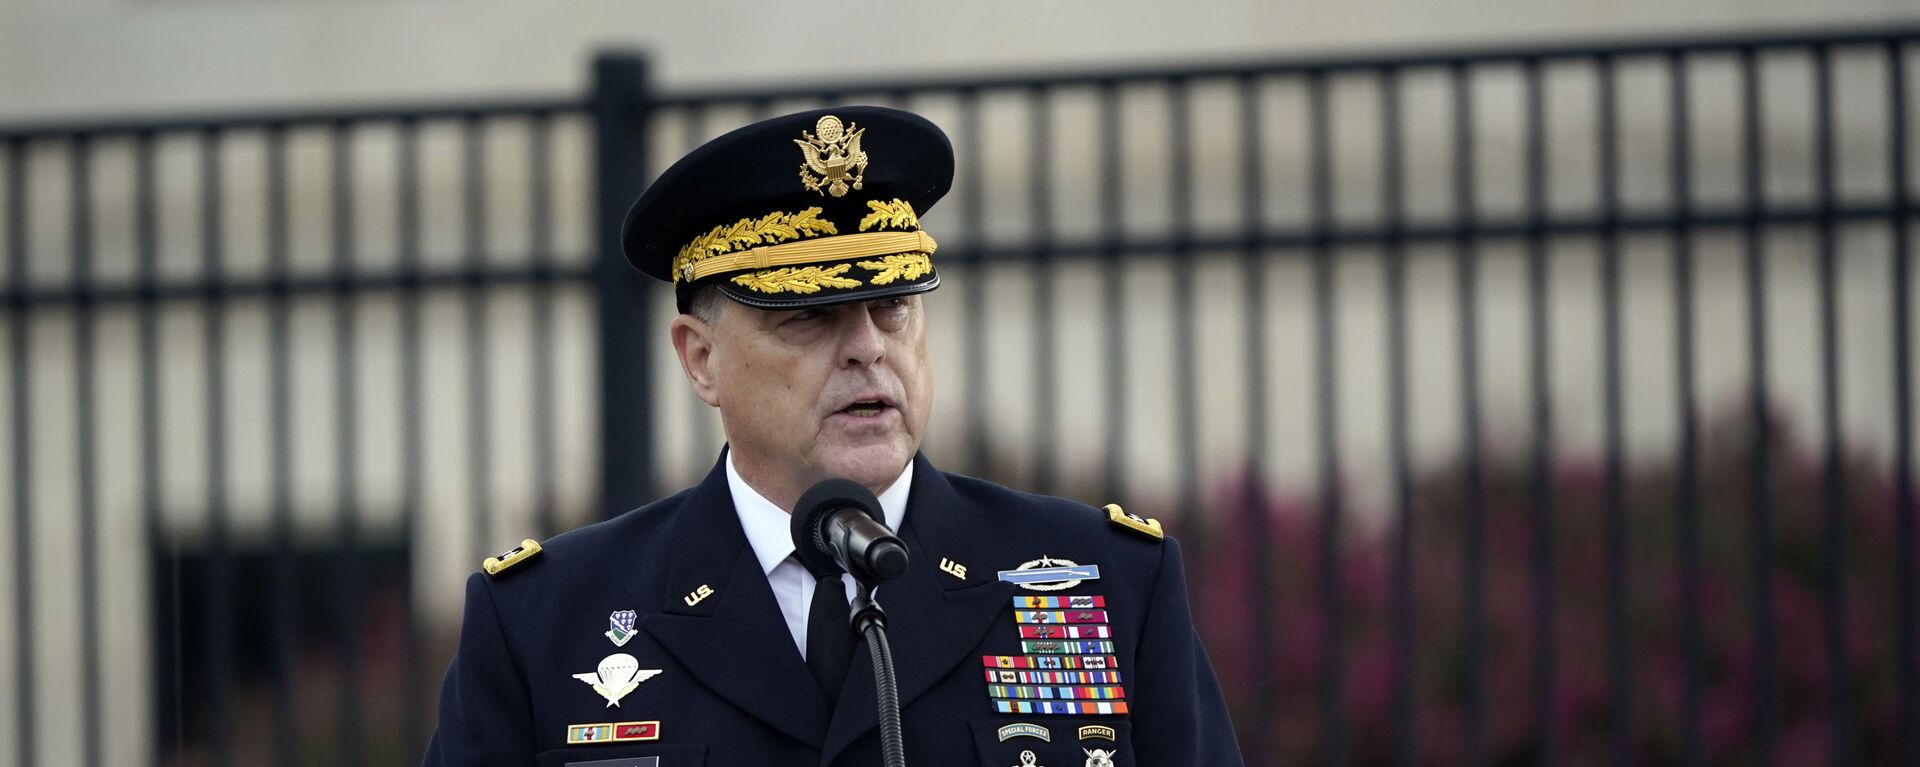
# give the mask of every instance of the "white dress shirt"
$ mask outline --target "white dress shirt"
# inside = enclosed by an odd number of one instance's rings
[[[730,451],[725,462],[728,483],[734,505],[748,541],[752,547],[801,656],[806,656],[807,622],[816,582],[792,555],[795,550],[792,542],[790,514],[766,499],[746,483],[737,471]],[[897,532],[901,527],[912,479],[913,465],[910,461],[900,475],[878,498],[887,526]],[[856,586],[852,576],[843,574],[841,578],[849,601],[853,598]]]

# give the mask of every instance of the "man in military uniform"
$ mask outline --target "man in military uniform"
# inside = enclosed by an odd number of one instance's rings
[[[681,314],[669,326],[673,344],[695,394],[720,411],[729,446],[700,485],[646,507],[490,559],[468,582],[460,647],[447,672],[426,764],[658,767],[689,765],[877,765],[881,760],[871,656],[845,624],[852,580],[806,569],[790,541],[789,516],[802,493],[821,478],[843,477],[870,488],[912,556],[908,572],[878,588],[895,654],[907,758],[915,764],[1062,767],[1073,765],[1236,765],[1242,763],[1213,671],[1192,625],[1179,548],[1153,521],[940,472],[918,451],[929,417],[932,383],[922,295],[938,286],[934,240],[917,221],[949,188],[954,169],[951,145],[937,126],[891,108],[845,107],[779,117],[736,130],[695,150],[664,173],[628,212],[622,246],[637,269],[674,285]]]

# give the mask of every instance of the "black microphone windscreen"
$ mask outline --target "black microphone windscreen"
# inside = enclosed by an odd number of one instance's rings
[[[838,572],[842,570],[826,551],[826,542],[820,538],[822,517],[838,508],[856,508],[876,520],[885,522],[877,497],[866,487],[849,479],[831,478],[815,484],[805,492],[795,504],[791,522],[791,534],[796,550],[796,556],[811,573]]]

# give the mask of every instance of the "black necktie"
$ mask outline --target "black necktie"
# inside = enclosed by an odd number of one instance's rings
[[[839,573],[829,572],[824,574],[812,573],[817,580],[809,611],[807,631],[807,666],[830,704],[836,701],[853,656],[854,638],[850,624],[850,610]]]

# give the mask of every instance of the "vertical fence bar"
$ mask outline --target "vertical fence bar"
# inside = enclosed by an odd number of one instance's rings
[[[1911,265],[1909,251],[1909,199],[1906,72],[1904,45],[1898,40],[1887,43],[1889,138],[1891,156],[1892,244],[1892,270],[1891,289],[1894,389],[1894,498],[1899,540],[1894,565],[1897,599],[1897,629],[1896,658],[1899,702],[1897,750],[1900,766],[1920,765],[1920,664],[1916,664],[1915,651],[1920,645],[1920,626],[1916,626],[1920,605],[1916,600],[1915,518],[1913,476],[1911,326]]]
[[[1107,81],[1100,84],[1100,219],[1102,223],[1100,235],[1105,316],[1103,324],[1107,330],[1105,351],[1108,410],[1104,446],[1106,497],[1124,498],[1127,487],[1125,465],[1129,387],[1127,383],[1128,354],[1126,313],[1123,300],[1126,284],[1122,244],[1125,233],[1122,227],[1124,182],[1120,112],[1121,91],[1117,82]]]
[[[1340,483],[1338,370],[1335,349],[1338,342],[1334,269],[1331,235],[1333,212],[1332,130],[1326,70],[1308,71],[1310,169],[1309,186],[1312,300],[1314,319],[1314,363],[1317,409],[1315,421],[1318,451],[1320,509],[1317,574],[1323,624],[1320,640],[1321,670],[1319,704],[1326,740],[1322,761],[1329,765],[1345,765],[1349,759],[1346,711],[1343,606],[1340,584],[1340,562],[1343,495]]]
[[[1630,585],[1627,576],[1627,537],[1624,496],[1624,458],[1622,372],[1622,337],[1624,332],[1620,290],[1621,269],[1619,215],[1618,107],[1615,80],[1616,59],[1604,54],[1595,59],[1599,143],[1598,156],[1601,281],[1603,401],[1605,469],[1603,508],[1606,542],[1609,721],[1608,763],[1617,767],[1626,767],[1631,757],[1631,676],[1627,604]]]
[[[207,440],[205,462],[208,513],[206,559],[203,569],[202,597],[207,607],[207,637],[201,658],[208,677],[206,681],[210,762],[217,767],[232,764],[232,730],[233,584],[229,546],[229,514],[226,481],[226,375],[225,334],[226,290],[225,283],[221,146],[223,133],[218,127],[202,130],[200,177],[201,188],[203,351],[207,358],[204,395]]]
[[[13,561],[16,615],[14,621],[17,742],[15,748],[19,765],[36,765],[35,714],[37,708],[34,669],[35,653],[32,586],[31,439],[29,424],[31,388],[29,377],[30,310],[26,300],[28,273],[28,237],[26,164],[28,156],[26,139],[15,137],[9,144],[7,191],[9,286],[12,297],[8,319],[12,410],[11,440],[14,501]]]
[[[657,490],[651,398],[634,393],[652,391],[652,354],[654,334],[648,325],[652,295],[624,256],[620,235],[626,209],[643,191],[648,177],[647,145],[652,109],[648,88],[648,62],[637,54],[605,54],[595,58],[592,109],[596,147],[596,229],[598,250],[593,277],[597,291],[603,484],[602,515],[610,516],[652,499]]]
[[[1691,233],[1691,144],[1689,115],[1688,58],[1677,50],[1668,53],[1666,64],[1669,74],[1669,170],[1674,226],[1670,235],[1673,252],[1672,271],[1675,323],[1676,417],[1679,428],[1679,478],[1676,540],[1682,583],[1680,614],[1684,675],[1681,730],[1683,764],[1700,767],[1706,763],[1703,748],[1703,668],[1705,657],[1700,590],[1700,490],[1698,463],[1698,422],[1695,387],[1697,365],[1695,358],[1694,254]]]
[[[1761,76],[1756,48],[1749,46],[1740,50],[1743,94],[1743,137],[1746,196],[1745,226],[1749,344],[1748,355],[1753,428],[1748,486],[1753,515],[1753,532],[1750,551],[1752,574],[1751,606],[1754,647],[1748,678],[1752,680],[1752,720],[1758,724],[1753,742],[1759,767],[1771,767],[1775,762],[1777,719],[1775,699],[1774,624],[1772,601],[1773,500],[1772,496],[1767,334],[1768,316],[1766,257],[1762,216],[1765,211],[1763,126],[1761,120]]]
[[[1389,66],[1380,70],[1382,207],[1388,380],[1388,424],[1393,480],[1393,588],[1390,610],[1391,651],[1393,668],[1392,699],[1393,764],[1399,767],[1414,767],[1418,752],[1414,691],[1414,617],[1412,465],[1409,431],[1409,364],[1406,274],[1406,206],[1402,101],[1400,70]]]
[[[541,112],[530,116],[528,145],[529,183],[529,239],[532,265],[538,280],[531,297],[532,307],[531,329],[533,364],[530,370],[534,469],[536,488],[536,513],[537,535],[543,539],[558,532],[556,472],[556,438],[554,432],[558,424],[554,381],[556,366],[553,331],[555,268],[553,249],[552,114]]]
[[[468,276],[462,302],[465,317],[466,363],[468,386],[467,417],[469,428],[466,445],[472,526],[467,551],[493,550],[496,544],[494,501],[492,491],[492,435],[489,339],[491,335],[488,307],[491,296],[484,279],[487,257],[485,119],[477,113],[465,116],[462,126],[462,142],[465,168],[462,218],[464,226],[463,249]]]
[[[1172,310],[1174,347],[1176,449],[1178,456],[1178,496],[1181,509],[1190,510],[1201,507],[1199,496],[1198,392],[1199,386],[1194,290],[1199,266],[1192,242],[1193,172],[1195,165],[1195,150],[1191,137],[1191,80],[1176,78],[1169,81],[1170,156],[1178,158],[1169,174],[1169,204],[1172,210]]]
[[[153,584],[154,592],[173,594],[175,601],[150,600],[146,606],[149,626],[174,625],[173,636],[154,636],[154,647],[163,649],[150,656],[155,662],[148,679],[152,690],[173,689],[172,699],[154,698],[157,705],[170,707],[174,724],[174,760],[180,760],[184,752],[184,696],[182,647],[179,638],[180,557],[171,533],[163,531],[160,515],[161,474],[160,421],[161,403],[158,360],[160,344],[157,295],[158,263],[158,222],[154,133],[144,130],[136,135],[134,205],[139,344],[136,352],[140,381],[140,412],[139,437],[141,468],[141,540],[148,556],[162,557],[159,542],[165,541],[165,559],[170,565],[166,574],[150,567],[155,578],[169,578],[167,585]],[[167,761],[157,748],[151,761],[158,765]],[[160,614],[163,608],[173,608],[169,616]],[[162,683],[162,674],[172,677],[170,683]],[[169,734],[162,734],[158,744]]]
[[[90,285],[93,261],[91,139],[83,133],[74,138],[70,155],[72,255],[71,281],[76,295],[74,310],[76,365],[76,422],[78,526],[79,544],[83,721],[100,722],[100,648],[97,466],[96,462],[94,394],[95,366],[94,298]],[[100,764],[100,738],[83,738],[82,755],[85,764]]]
[[[1243,224],[1241,258],[1245,337],[1243,352],[1247,380],[1246,442],[1249,459],[1245,504],[1253,512],[1244,516],[1248,528],[1236,532],[1254,543],[1250,547],[1255,582],[1263,585],[1251,593],[1259,594],[1271,580],[1274,566],[1262,460],[1268,455],[1268,412],[1266,407],[1268,339],[1265,314],[1266,300],[1265,260],[1261,241],[1264,213],[1265,186],[1261,160],[1262,129],[1259,106],[1259,79],[1246,74],[1237,82],[1241,138],[1240,182]],[[1278,708],[1277,692],[1269,674],[1262,674],[1254,689],[1253,726],[1240,728],[1245,753],[1270,753],[1266,733]],[[1254,599],[1253,645],[1258,653],[1277,646],[1273,599]]]
[[[1466,765],[1487,765],[1486,729],[1487,707],[1483,664],[1486,640],[1485,576],[1484,571],[1485,502],[1483,481],[1479,357],[1479,335],[1476,179],[1475,168],[1475,119],[1470,65],[1456,62],[1450,70],[1454,103],[1455,283],[1460,344],[1459,377],[1464,447],[1463,587],[1464,665],[1463,674],[1467,712],[1463,722]]]
[[[411,563],[419,563],[423,544],[421,517],[425,497],[424,476],[424,438],[426,427],[423,400],[421,325],[421,308],[424,301],[421,279],[421,196],[418,122],[409,116],[398,121],[397,183],[398,199],[400,379],[403,482],[402,525]],[[403,715],[404,737],[411,753],[418,753],[429,735],[424,728],[428,703],[424,693],[432,685],[422,665],[424,633],[413,585],[415,578],[409,578],[406,590],[408,610],[404,636],[406,710]]]
[[[1529,565],[1532,584],[1531,623],[1536,650],[1531,681],[1533,732],[1541,767],[1557,764],[1559,748],[1556,718],[1552,712],[1555,699],[1557,657],[1555,551],[1553,547],[1556,497],[1554,485],[1555,463],[1551,361],[1552,320],[1548,277],[1551,256],[1546,237],[1548,208],[1546,122],[1546,106],[1541,59],[1531,57],[1522,63],[1525,94],[1525,167],[1528,333],[1530,372],[1529,404],[1532,434],[1529,474],[1531,555]]]
[[[1032,481],[1037,491],[1045,493],[1057,492],[1057,463],[1058,397],[1054,372],[1059,330],[1056,317],[1057,285],[1053,240],[1051,120],[1047,85],[1035,84],[1028,91],[1030,144],[1029,156],[1033,254],[1032,301],[1035,333],[1031,360],[1029,390],[1035,395],[1036,426]]]
[[[1823,576],[1824,584],[1826,653],[1829,677],[1830,766],[1847,767],[1852,763],[1843,571],[1845,502],[1845,480],[1843,462],[1844,431],[1840,415],[1840,341],[1838,333],[1834,216],[1832,81],[1830,49],[1826,44],[1813,45],[1815,131],[1816,231],[1818,253],[1819,331],[1821,336],[1822,410],[1825,449],[1822,488],[1822,511],[1825,521]]]
[[[959,228],[966,243],[965,260],[969,262],[970,279],[963,282],[962,302],[968,319],[964,340],[966,410],[969,462],[974,472],[984,475],[990,474],[991,449],[987,416],[989,395],[987,391],[989,358],[986,352],[986,294],[989,277],[984,238],[982,155],[980,103],[978,90],[968,88],[959,92],[963,143],[956,153],[964,191],[959,200]]]
[[[292,296],[289,287],[289,223],[285,126],[275,124],[267,130],[267,196],[266,217],[269,283],[269,335],[272,513],[271,611],[272,712],[274,727],[273,753],[278,764],[294,764],[298,758],[295,703],[294,638],[297,594],[293,580],[291,379],[290,322]]]
[[[360,702],[362,698],[360,644],[356,607],[359,602],[361,557],[358,507],[361,482],[357,462],[360,449],[358,422],[359,396],[357,377],[358,338],[355,325],[357,304],[351,284],[355,258],[354,177],[352,173],[353,123],[344,120],[331,125],[330,142],[332,209],[334,372],[334,407],[336,428],[336,538],[333,556],[339,566],[334,571],[334,643],[340,658],[339,688],[336,700],[337,736],[341,764],[362,764],[364,743]]]
[[[711,427],[714,420],[706,403],[697,397],[686,397],[686,407],[688,411],[688,454],[694,456],[702,455],[713,449]],[[704,106],[696,104],[685,108],[683,122],[685,139],[682,152],[689,151],[699,145],[705,137],[710,113]]]

